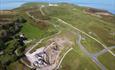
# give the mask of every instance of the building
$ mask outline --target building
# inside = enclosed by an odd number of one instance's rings
[[[18,41],[21,46],[24,46],[25,45],[24,41],[28,39],[23,35],[25,34],[20,34],[19,36],[19,40]]]

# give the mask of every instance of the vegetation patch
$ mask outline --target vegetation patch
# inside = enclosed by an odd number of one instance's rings
[[[61,64],[60,69],[61,70],[86,70],[84,69],[89,70],[101,70],[95,65],[96,64],[92,62],[88,57],[84,55],[84,56],[79,53],[83,53],[81,52],[77,53],[79,52],[77,50],[73,50],[69,52],[64,59]]]
[[[81,41],[82,45],[84,45],[84,46],[88,51],[92,53],[96,53],[104,49],[102,46],[103,45],[101,45],[94,40],[90,38],[86,37],[85,36],[84,40]]]
[[[104,54],[98,57],[98,58],[100,61],[101,62],[106,66],[108,70],[115,70],[113,69],[115,66],[115,61],[114,63],[115,59],[114,56],[113,56],[109,53],[108,52]]]

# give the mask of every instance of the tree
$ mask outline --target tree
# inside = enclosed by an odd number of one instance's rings
[[[0,39],[0,50],[4,49],[5,47],[5,46],[4,42]]]
[[[25,23],[27,21],[22,17],[18,17],[16,21],[18,23]]]

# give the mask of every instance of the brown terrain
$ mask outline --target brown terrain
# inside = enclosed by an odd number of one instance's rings
[[[12,10],[0,10],[0,14],[16,14],[16,12]]]
[[[12,35],[13,35],[18,31],[19,31],[22,26],[21,22],[22,24],[24,19],[21,18],[23,17],[19,17],[17,13],[18,12],[16,12],[13,10],[3,10],[1,11],[0,12],[0,38],[3,42],[3,40],[8,40],[7,39],[8,38]],[[5,39],[4,39],[4,38],[5,38]]]
[[[69,39],[65,37],[55,36],[55,37],[48,40],[48,42],[47,42],[45,47],[41,47],[44,49],[40,50],[39,49],[37,50],[36,48],[36,51],[30,54],[25,55],[28,57],[25,59],[29,59],[29,61],[30,61],[33,68],[43,70],[51,70],[55,68],[56,68],[56,67],[61,59],[62,55],[63,57],[64,52],[68,50],[70,48],[71,48],[72,43]],[[26,63],[29,65],[31,64]]]
[[[16,14],[16,12],[14,11],[4,10],[6,11],[0,11],[0,26],[12,24],[12,23],[14,20],[14,18]]]
[[[94,14],[98,16],[98,15],[104,17],[105,16],[109,17],[113,15],[107,11],[98,9],[90,8],[89,8],[84,11],[89,14]]]

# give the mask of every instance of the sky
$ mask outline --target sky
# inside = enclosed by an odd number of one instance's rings
[[[104,3],[108,4],[109,3],[110,4],[115,2],[115,0],[0,0],[2,2],[35,2],[39,1],[37,2],[41,1],[45,1],[58,2],[62,1],[63,2],[89,2],[96,3],[94,2],[99,3]]]
[[[104,9],[109,11],[115,14],[115,0],[0,0],[0,9],[11,9],[17,7],[18,7],[23,4],[27,2],[50,2],[48,1],[53,2],[67,2],[80,5],[83,6],[94,7],[95,8]]]

